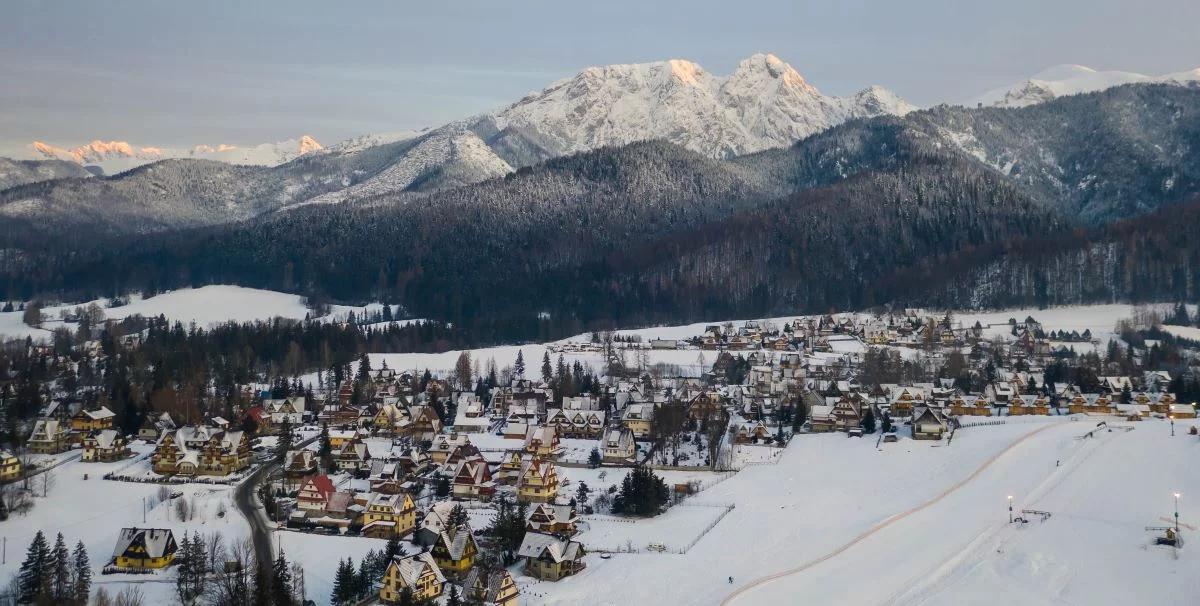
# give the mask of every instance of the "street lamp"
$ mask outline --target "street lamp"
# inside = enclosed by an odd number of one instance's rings
[[[1009,495],[1007,498],[1008,502],[1009,522],[1010,524],[1013,523],[1013,496]]]
[[[1174,493],[1175,505],[1174,518],[1175,516],[1175,527],[1177,540],[1178,540],[1179,530],[1179,517],[1178,504],[1180,496],[1179,492]]]
[[[1174,423],[1174,419],[1173,414],[1168,414],[1168,418],[1170,422],[1171,434],[1173,438],[1175,434]]]

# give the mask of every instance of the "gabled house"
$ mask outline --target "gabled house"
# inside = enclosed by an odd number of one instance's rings
[[[543,458],[550,457],[557,453],[559,449],[559,436],[554,426],[535,426],[527,428],[524,443],[524,451],[528,454]]]
[[[526,522],[526,530],[563,536],[573,536],[577,531],[578,516],[573,505],[565,504],[539,503],[530,510]]]
[[[85,462],[109,462],[127,458],[131,453],[126,440],[119,432],[113,429],[93,430],[83,439],[83,449],[81,460]]]
[[[163,433],[176,430],[176,425],[169,413],[164,412],[156,417],[151,415],[147,415],[139,429],[138,434],[138,438],[150,441],[157,441]]]
[[[357,438],[343,444],[341,448],[332,454],[338,470],[353,473],[369,470],[371,455],[365,442]]]
[[[113,557],[112,564],[120,568],[142,571],[165,568],[173,562],[178,547],[171,529],[123,528],[118,536]]]
[[[947,428],[947,424],[945,418],[936,409],[928,407],[922,407],[915,410],[911,426],[913,438],[917,440],[940,440]]]
[[[636,439],[645,439],[650,437],[652,431],[653,421],[654,404],[650,403],[639,403],[637,404],[629,404],[625,409],[621,420],[623,425],[631,431]]]
[[[554,581],[580,572],[585,566],[583,559],[585,552],[582,543],[569,539],[561,539],[553,535],[530,531],[526,533],[517,555],[525,560],[524,570],[526,574],[542,580]]]
[[[459,499],[477,499],[488,500],[495,494],[496,484],[493,480],[488,463],[481,456],[461,461],[454,472],[452,487],[453,497]]]
[[[297,498],[297,508],[305,511],[318,512],[324,511],[329,496],[335,492],[335,487],[331,479],[326,474],[317,474],[306,479],[299,490]]]
[[[455,528],[449,528],[440,533],[437,540],[432,547],[431,552],[435,560],[444,573],[459,578],[466,574],[474,565],[478,550],[471,528],[466,525]]]
[[[460,434],[456,432],[448,434],[439,434],[432,441],[429,451],[429,456],[434,463],[440,465],[446,462],[452,452],[457,448],[461,446],[470,444],[470,438],[465,434]]]
[[[37,420],[27,442],[27,446],[30,452],[41,454],[56,454],[66,451],[68,447],[69,428],[66,424],[56,419],[50,418],[42,418]]]
[[[627,427],[609,429],[605,435],[600,446],[601,456],[603,463],[618,465],[636,462],[636,443],[632,431]]]
[[[250,449],[246,435],[241,431],[225,431],[209,426],[184,426],[161,436],[151,459],[154,471],[158,474],[188,476],[201,475],[224,476],[249,467]]]
[[[833,411],[834,407],[831,405],[822,404],[812,406],[809,412],[809,419],[810,431],[815,432],[830,432],[836,430],[838,420]]]
[[[482,604],[484,606],[518,606],[519,590],[510,573],[501,567],[489,568],[482,566],[474,566],[463,580],[463,595],[469,602]]]
[[[555,467],[550,461],[544,460],[535,456],[531,457],[527,455],[523,460],[517,483],[518,493],[518,500],[525,503],[550,502],[556,498],[558,491],[558,479]]]
[[[407,556],[396,556],[389,564],[383,576],[379,597],[382,603],[390,605],[399,604],[401,594],[405,588],[410,589],[414,602],[420,603],[433,600],[442,594],[446,579],[433,557],[428,551]]]
[[[416,523],[416,507],[411,497],[406,493],[390,495],[376,493],[371,495],[366,505],[363,517],[363,531],[364,535],[380,538],[404,537],[415,529]]]
[[[17,480],[21,477],[22,467],[20,460],[9,450],[0,451],[0,482],[5,483]]]
[[[303,423],[306,409],[306,399],[301,395],[287,398],[263,400],[263,406],[272,426],[278,426],[285,422],[294,427]]]
[[[106,429],[111,429],[115,418],[115,413],[105,407],[102,406],[95,410],[81,410],[71,417],[71,431],[82,433]]]

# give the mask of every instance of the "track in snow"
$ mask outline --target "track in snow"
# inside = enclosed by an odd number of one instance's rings
[[[740,597],[757,588],[779,579],[798,574],[839,555],[882,530],[938,503],[975,479],[996,461],[1022,443],[1044,431],[1058,426],[1058,424],[1049,424],[1026,434],[1016,440],[1000,452],[987,459],[970,475],[929,500],[891,517],[873,526],[833,551],[798,566],[762,577],[741,586],[722,600],[721,605],[726,606],[733,603]]]

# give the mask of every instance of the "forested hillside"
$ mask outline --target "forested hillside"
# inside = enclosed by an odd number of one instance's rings
[[[37,239],[5,234],[8,247],[0,261],[9,298],[51,293],[83,298],[138,289],[156,290],[211,283],[233,283],[345,300],[389,300],[423,317],[444,319],[477,331],[482,339],[568,333],[598,326],[858,308],[894,302],[943,302],[973,306],[1134,298],[1154,292],[1190,294],[1194,280],[1162,275],[1192,244],[1182,236],[1197,217],[1181,204],[1200,192],[1200,88],[1127,86],[1021,109],[972,109],[941,107],[908,115],[852,121],[782,149],[721,161],[662,142],[645,142],[558,158],[474,185],[426,193],[385,193],[337,205],[309,205],[237,223],[135,238]]]

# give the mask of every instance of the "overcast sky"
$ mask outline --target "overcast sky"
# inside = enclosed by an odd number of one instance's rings
[[[164,147],[222,143],[246,145],[311,134],[326,145],[356,134],[418,129],[500,106],[590,65],[687,58],[716,74],[728,74],[740,59],[759,51],[776,53],[827,94],[845,94],[878,83],[919,105],[965,100],[1062,62],[1157,74],[1200,67],[1200,3],[1196,0],[1049,0],[963,1],[959,0],[650,2],[646,0],[566,1],[302,2],[298,0],[239,2],[72,2],[5,0],[0,9],[0,152],[9,153],[37,139],[64,146],[108,138]]]

